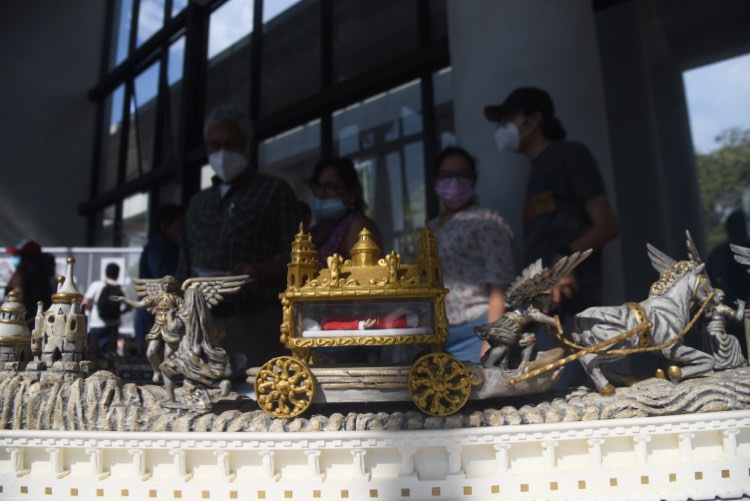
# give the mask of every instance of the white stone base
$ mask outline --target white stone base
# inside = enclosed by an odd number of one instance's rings
[[[750,410],[675,416],[532,425],[437,430],[297,433],[145,433],[6,431],[0,433],[0,499],[22,500],[55,499],[176,499],[189,500],[222,499],[335,500],[574,499],[631,500],[736,499],[750,496]]]

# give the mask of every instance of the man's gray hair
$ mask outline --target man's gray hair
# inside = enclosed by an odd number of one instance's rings
[[[252,138],[252,125],[246,113],[236,106],[232,105],[223,105],[213,109],[206,119],[204,124],[203,135],[204,139],[206,139],[209,129],[221,123],[227,122],[236,125],[241,131],[248,145]]]

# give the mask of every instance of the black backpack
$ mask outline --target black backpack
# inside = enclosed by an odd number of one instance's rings
[[[121,303],[112,300],[110,296],[124,296],[122,289],[119,285],[106,284],[100,294],[96,305],[100,318],[105,321],[114,321],[120,319],[121,311]]]

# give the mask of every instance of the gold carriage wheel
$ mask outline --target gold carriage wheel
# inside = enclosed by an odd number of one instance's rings
[[[313,375],[305,363],[292,357],[286,356],[280,356],[272,359],[264,364],[259,370],[255,380],[255,389],[257,401],[261,409],[278,418],[291,418],[300,415],[311,405],[315,391],[315,385]]]
[[[470,374],[462,363],[447,353],[430,353],[419,358],[412,367],[409,374],[409,388],[413,401],[421,411],[434,416],[445,416],[455,413],[465,405],[470,395],[472,382]]]

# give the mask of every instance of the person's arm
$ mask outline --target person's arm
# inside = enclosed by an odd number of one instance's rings
[[[298,229],[301,219],[299,211],[299,204],[291,188],[285,183],[280,182],[276,189],[275,204],[277,214],[274,235],[267,235],[268,239],[276,238],[276,255],[272,258],[261,262],[251,263],[237,263],[232,270],[232,274],[246,274],[259,281],[275,281],[285,277],[287,270],[287,264],[290,260],[291,244]]]
[[[505,286],[511,283],[515,277],[515,270],[512,247],[512,232],[500,214],[494,211],[489,211],[485,217],[483,224],[479,227],[479,233],[476,239],[484,260],[485,275],[489,289],[487,322],[491,323],[500,319],[505,312]],[[485,340],[480,351],[480,357],[490,348],[489,343]]]
[[[505,312],[505,292],[503,288],[497,287],[492,287],[490,291],[488,305],[487,322],[492,323],[500,319]]]
[[[91,311],[95,302],[95,299],[99,291],[100,286],[103,288],[102,284],[98,282],[92,282],[89,286],[83,297],[82,301],[82,305],[87,311]]]
[[[616,216],[606,195],[601,194],[590,197],[584,202],[584,209],[593,225],[584,233],[568,245],[571,251],[584,251],[590,248],[595,250],[599,250],[609,241],[617,237],[619,233],[619,224]]]
[[[558,250],[552,262],[556,262],[568,253],[583,251],[590,249],[599,250],[609,241],[617,237],[619,230],[619,223],[605,194],[599,194],[587,199],[584,204],[584,209],[593,224],[586,232],[569,244],[567,250]],[[570,299],[575,293],[576,289],[575,272],[573,271],[561,279],[550,291],[553,304],[558,305],[563,298]]]
[[[500,319],[505,314],[505,292],[503,288],[493,286],[490,290],[488,305],[487,323],[492,323]],[[490,347],[489,342],[484,339],[480,352],[480,358]]]

